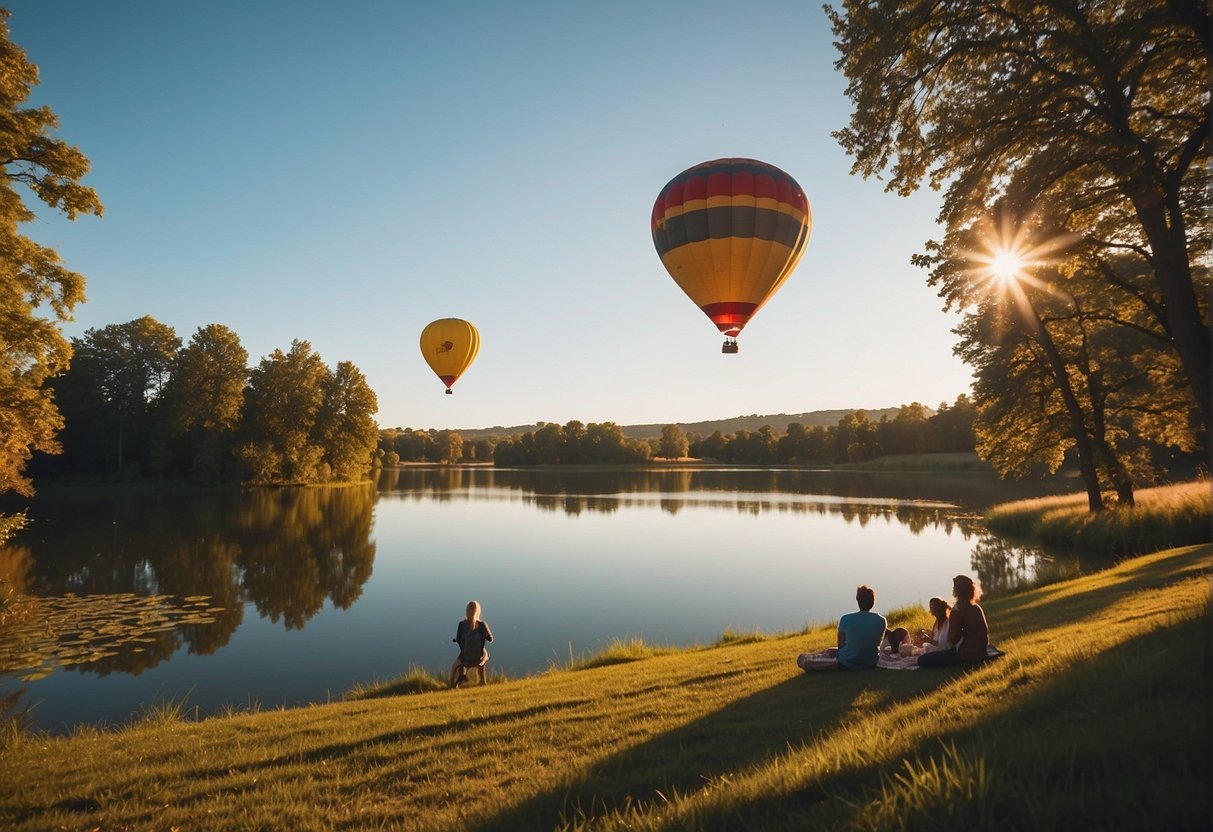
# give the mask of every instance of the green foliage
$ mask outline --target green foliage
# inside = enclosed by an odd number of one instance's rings
[[[80,214],[102,215],[103,208],[94,190],[79,184],[89,169],[89,161],[78,149],[52,137],[59,121],[49,106],[22,107],[38,82],[38,69],[9,38],[7,10],[0,10],[0,151],[0,437],[0,494],[11,491],[27,496],[33,493],[32,481],[24,472],[35,451],[54,454],[61,449],[55,436],[64,423],[46,383],[68,366],[72,348],[59,329],[84,297],[84,277],[65,268],[54,250],[37,244],[20,233],[19,226],[38,218],[21,196],[29,192],[47,206],[74,220]],[[0,539],[14,531],[12,519],[0,516]]]
[[[977,452],[1004,475],[1025,476],[1040,468],[1051,472],[1058,468],[1078,440],[1073,415],[1063,400],[1062,385],[1067,385],[1079,410],[1093,468],[1103,488],[1116,488],[1127,500],[1134,485],[1152,483],[1160,471],[1151,459],[1167,446],[1185,454],[1196,449],[1196,406],[1176,354],[1152,306],[1160,302],[1139,259],[1127,256],[1096,262],[1075,255],[1064,270],[1056,266],[1035,268],[1030,286],[1033,317],[1023,319],[1016,287],[977,294],[956,334],[961,337],[955,351],[975,370]],[[1208,270],[1196,270],[1202,286],[1207,285]]]
[[[649,445],[643,441],[626,437],[620,427],[613,422],[584,424],[574,421],[563,427],[554,423],[543,424],[535,431],[513,436],[499,441],[494,448],[494,462],[498,465],[611,464],[629,464],[646,461],[651,453]]]
[[[83,337],[72,339],[74,357],[70,370],[55,380],[53,387],[67,424],[63,436],[67,466],[84,459],[89,467],[106,473],[124,475],[127,468],[141,469],[153,467],[153,444],[163,420],[164,392],[181,342],[172,328],[147,315],[129,322],[88,330]]]
[[[290,352],[275,351],[250,372],[241,433],[245,441],[238,449],[247,481],[259,484],[290,484],[361,480],[371,469],[379,431],[372,417],[378,401],[361,372],[350,362],[341,362],[331,373],[307,341],[294,340]]]
[[[688,455],[689,445],[686,434],[679,426],[671,424],[663,427],[657,450],[655,455],[668,459],[679,459]]]
[[[314,439],[322,448],[327,480],[344,482],[362,480],[371,469],[372,455],[378,440],[378,427],[372,416],[378,409],[377,397],[367,383],[365,377],[352,362],[340,362],[324,384],[322,402],[312,432]]]
[[[967,395],[961,394],[952,406],[942,402],[934,414],[928,415],[926,407],[917,402],[897,408],[891,420],[883,413],[879,421],[872,420],[864,410],[846,412],[836,426],[806,425],[798,422],[788,423],[784,435],[776,435],[769,425],[757,431],[739,430],[728,438],[718,431],[705,438],[689,443],[690,456],[732,463],[753,464],[818,462],[823,463],[864,463],[882,456],[972,451],[975,410]]]
[[[1066,315],[1053,314],[1049,333],[1066,344],[1070,371],[1087,370],[1070,381],[1075,388],[1097,387],[1097,397],[1156,384],[1169,408],[1154,417],[1186,428],[1191,407],[1199,432],[1208,432],[1209,330],[1201,263],[1211,232],[1209,114],[1209,10],[1188,2],[1118,0],[1094,5],[1051,0],[1009,7],[1001,2],[843,0],[841,11],[828,8],[855,108],[849,125],[835,135],[855,160],[854,171],[866,176],[889,172],[889,189],[908,194],[924,181],[946,190],[941,217],[947,232],[914,261],[933,270],[929,280],[951,308],[968,309],[978,302],[980,253],[1011,246],[1045,266],[1058,266],[1060,279],[1086,268],[1082,284],[1063,287],[1076,301]],[[1032,455],[1049,456],[1048,439],[1060,432],[1050,417],[1032,417],[1026,406],[987,418],[987,436],[1031,431],[995,463],[1004,470],[1021,466]],[[1140,341],[1130,338],[1126,326],[1147,338],[1162,337],[1188,390],[1186,405],[1175,405],[1171,381],[1151,376],[1145,359],[1134,378],[1128,371]],[[1123,429],[1143,429],[1145,416],[1131,427],[1097,425],[1101,404],[1091,400],[1085,414],[1106,473],[1131,475],[1135,462],[1098,441]],[[1148,281],[1127,281],[1116,260],[1131,260]],[[1119,313],[1132,294],[1151,321]],[[1054,410],[1040,384],[1064,382],[1037,375],[1033,395]],[[1020,363],[1014,384],[1026,384],[1026,358],[1003,354]],[[1119,363],[1116,382],[1098,377],[1111,360]],[[1099,285],[1122,292],[1121,301],[1093,295]],[[1012,354],[991,330],[982,342]],[[1064,281],[1044,278],[1056,290]]]
[[[379,429],[373,420],[378,400],[355,365],[343,361],[331,372],[305,341],[294,341],[290,353],[277,350],[250,372],[247,353],[236,333],[219,323],[199,328],[184,349],[171,328],[147,316],[128,323],[91,330],[75,341],[76,357],[72,367],[53,383],[65,419],[63,459],[42,464],[45,471],[90,475],[189,477],[206,484],[241,478],[257,484],[344,482],[363,480],[373,463]]]

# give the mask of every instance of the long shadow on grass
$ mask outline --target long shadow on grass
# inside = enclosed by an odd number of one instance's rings
[[[1213,552],[1213,546],[1205,545],[1182,554],[1140,564],[1117,567],[1108,577],[1109,590],[1091,593],[1071,593],[1048,586],[1019,595],[1000,598],[986,605],[994,642],[1022,631],[1028,626],[1038,628],[1090,617],[1118,602],[1123,594],[1158,588],[1189,578],[1206,575]]]
[[[1156,632],[1139,635],[1091,660],[1076,664],[1003,709],[994,702],[984,718],[922,740],[917,747],[885,764],[863,769],[844,769],[805,782],[797,788],[746,801],[731,799],[713,803],[672,825],[699,829],[764,830],[871,827],[873,805],[892,800],[897,828],[937,829],[942,816],[952,819],[948,825],[1000,829],[1206,829],[1212,807],[1207,786],[1210,768],[1210,642],[1207,618],[1181,622],[1163,638]],[[912,776],[933,764],[950,771],[960,791],[916,796],[905,792],[921,786]],[[996,662],[976,669],[937,671],[941,684],[971,684],[981,675],[1002,673],[1007,664]],[[965,777],[974,777],[979,764],[989,772],[988,791],[977,797]],[[1142,703],[1126,710],[1125,702]]]
[[[740,699],[698,720],[620,752],[569,778],[554,790],[533,797],[512,808],[469,825],[471,830],[549,829],[580,816],[599,816],[625,807],[638,798],[647,801],[698,790],[708,782],[725,782],[730,776],[786,752],[788,747],[803,744],[873,710],[892,710],[943,683],[943,676],[873,670],[856,672],[826,671],[798,675],[753,695]]]
[[[1001,673],[1007,659],[974,669],[905,672],[883,671],[804,673],[726,706],[691,723],[623,751],[569,777],[559,786],[469,826],[473,830],[548,829],[570,822],[628,811],[638,801],[650,803],[700,790],[711,783],[727,788],[728,779],[846,726],[848,720],[888,713],[891,725],[897,710],[925,696],[937,706],[945,686],[968,684],[968,674]],[[1112,592],[1004,599],[992,627],[1012,631],[1032,620],[1037,626],[1083,620],[1116,603],[1123,594],[1150,589],[1202,574],[1208,565],[1210,547],[1175,558],[1133,567],[1116,576]],[[692,822],[693,827],[764,829],[774,819],[811,813],[831,804],[839,789],[850,793],[879,784],[887,769],[837,771],[831,778],[810,782],[792,796],[775,796],[769,804],[758,801]],[[1151,635],[1133,638],[1119,650],[1076,668],[1095,688],[1124,673],[1125,652],[1144,657],[1152,647]],[[1007,732],[1009,723],[1046,709],[1038,703],[1058,699],[1049,692],[1060,680],[1040,686],[1008,712],[985,718]],[[992,729],[979,724],[943,736],[964,745],[978,747]],[[932,737],[912,753],[939,752],[939,737]],[[1076,714],[1088,703],[1075,702]]]

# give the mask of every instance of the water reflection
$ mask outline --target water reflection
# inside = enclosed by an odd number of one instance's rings
[[[227,644],[242,621],[245,605],[250,602],[261,615],[290,629],[302,628],[329,600],[336,608],[348,608],[357,600],[372,570],[376,547],[371,537],[376,492],[368,486],[343,488],[266,489],[158,494],[134,493],[40,498],[31,509],[33,527],[18,543],[0,548],[0,576],[19,592],[42,597],[76,595],[105,597],[119,594],[185,596],[207,595],[216,609],[213,623],[188,623],[155,635],[149,643],[121,648],[112,655],[71,668],[103,675],[116,671],[137,674],[164,661],[184,645],[191,654],[211,654]],[[35,561],[31,546],[40,553]]]
[[[186,617],[87,663],[33,682],[18,700],[39,703],[38,718],[44,726],[127,717],[134,703],[186,696],[205,711],[229,703],[298,704],[323,700],[368,679],[389,677],[414,664],[429,668],[449,665],[450,631],[470,596],[486,601],[501,645],[493,660],[511,676],[537,671],[573,652],[599,649],[612,638],[639,637],[658,644],[708,643],[726,630],[792,631],[831,619],[850,606],[856,582],[873,582],[886,609],[945,594],[956,571],[975,571],[989,595],[1070,567],[989,536],[979,520],[985,506],[1042,491],[1009,486],[990,476],[712,468],[515,470],[484,467],[420,466],[386,471],[366,487],[293,489],[42,491],[29,508],[33,526],[0,552],[0,578],[24,593],[48,600],[75,594],[102,604],[124,594],[181,598],[205,595],[213,624]]]
[[[574,517],[586,512],[612,514],[626,508],[639,508],[655,504],[671,517],[688,510],[731,511],[757,517],[767,512],[837,515],[863,529],[874,521],[896,522],[916,536],[930,529],[973,542],[970,563],[988,596],[1005,593],[1029,584],[1072,576],[1082,571],[1075,559],[1055,560],[1032,548],[1012,544],[985,531],[980,511],[996,503],[1070,490],[1070,483],[1008,483],[985,474],[839,471],[835,470],[717,468],[515,469],[480,466],[417,466],[382,471],[376,483],[381,496],[395,499],[461,501],[476,499],[512,500],[548,512],[561,512]]]
[[[675,468],[564,469],[498,468],[487,466],[411,466],[381,471],[376,485],[378,492],[404,498],[452,500],[467,499],[470,491],[496,491],[531,496],[539,507],[578,514],[584,511],[617,511],[620,503],[602,497],[661,495],[663,508],[675,512],[685,507],[676,495],[728,493],[811,495],[836,503],[892,502],[949,504],[976,513],[998,502],[1072,489],[1065,483],[1008,483],[986,474],[840,471],[836,470],[719,468],[715,467]],[[725,502],[732,506],[736,501],[730,496]]]

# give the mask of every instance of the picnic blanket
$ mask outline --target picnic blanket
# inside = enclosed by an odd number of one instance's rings
[[[917,658],[925,652],[923,648],[913,647],[907,656],[892,652],[889,648],[882,648],[878,657],[877,669],[889,670],[918,670]],[[837,660],[826,651],[814,653],[802,653],[797,658],[797,665],[807,672],[837,668]],[[1002,656],[1002,652],[992,645],[987,645],[987,660]]]

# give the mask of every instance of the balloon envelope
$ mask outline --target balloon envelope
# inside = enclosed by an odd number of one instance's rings
[[[432,321],[423,330],[420,337],[420,349],[428,365],[447,387],[447,392],[476,358],[480,344],[479,331],[469,322],[454,317]]]
[[[802,189],[792,177],[773,165],[751,159],[726,158],[695,165],[672,179],[660,192],[653,209],[651,223],[654,243],[661,260],[676,282],[726,336],[734,337],[786,281],[798,263],[806,247],[811,229],[811,209]]]

